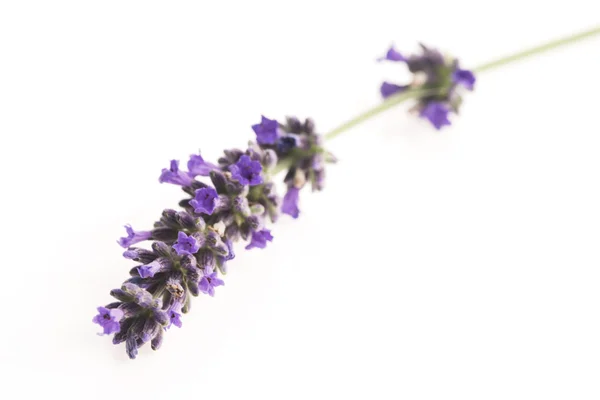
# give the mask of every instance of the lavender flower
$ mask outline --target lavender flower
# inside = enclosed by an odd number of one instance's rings
[[[253,131],[256,133],[257,142],[262,145],[274,144],[278,140],[278,135],[279,125],[277,121],[269,119],[264,116],[261,116],[261,122],[252,126]]]
[[[122,310],[116,309],[108,309],[104,307],[97,307],[99,314],[94,317],[93,322],[99,324],[103,329],[103,334],[109,334],[120,331],[120,325],[119,321],[123,318],[124,314]]]
[[[389,97],[396,94],[404,91],[408,89],[410,85],[398,85],[391,83],[387,82],[383,82],[380,89],[381,95],[385,98]]]
[[[416,105],[413,109],[422,117],[430,121],[435,128],[439,130],[446,125],[450,125],[448,114],[452,112],[458,113],[462,100],[459,89],[464,88],[468,90],[473,90],[476,79],[472,71],[460,68],[458,60],[448,57],[444,57],[439,51],[427,47],[421,44],[421,53],[406,57],[395,50],[392,46],[384,57],[378,59],[403,63],[407,65],[408,70],[413,73],[413,81],[407,85],[400,85],[388,82],[382,84],[380,89],[383,99],[408,90],[420,90],[423,94],[419,97]]]
[[[270,232],[270,230],[262,229],[264,230],[257,231],[252,233],[251,242],[244,248],[248,250],[254,248],[265,248],[267,244],[267,241],[272,241],[273,237]]]
[[[125,343],[126,352],[131,359],[137,357],[139,348],[148,342],[154,351],[162,345],[165,330],[174,325],[181,328],[181,317],[191,309],[191,297],[204,293],[214,297],[215,287],[225,285],[220,275],[226,273],[227,263],[235,257],[233,243],[239,240],[249,240],[246,249],[263,248],[273,239],[270,230],[264,228],[268,220],[275,222],[282,211],[298,216],[299,190],[309,181],[314,190],[322,190],[324,181],[324,164],[336,159],[324,150],[321,136],[315,133],[313,120],[308,119],[303,122],[289,117],[284,125],[263,117],[262,122],[254,127],[259,143],[251,143],[245,151],[236,149],[226,150],[217,165],[207,162],[199,155],[192,155],[187,164],[189,172],[180,170],[178,161],[173,160],[169,168],[162,171],[160,181],[179,185],[187,196],[179,203],[183,210],[165,209],[151,231],[137,232],[127,225],[127,236],[118,241],[126,249],[122,256],[138,263],[130,272],[130,276],[119,289],[112,290],[110,294],[118,300],[99,309],[100,313],[93,321],[101,324],[106,334],[113,333],[113,344]],[[276,166],[278,161],[289,157],[290,166],[285,181],[290,189],[283,205],[268,171]],[[150,249],[131,247],[137,243],[154,239]],[[196,176],[208,176],[213,186],[196,179]]]
[[[131,225],[125,225],[127,236],[125,237],[121,237],[118,241],[119,245],[125,248],[140,242],[150,239],[152,235],[152,233],[148,231],[140,231],[138,232],[134,231]]]
[[[199,283],[199,287],[200,291],[211,296],[214,296],[214,288],[218,286],[224,286],[224,281],[218,278],[217,272],[209,268],[204,271],[204,274],[201,279]]]
[[[149,278],[154,277],[154,275],[162,269],[162,267],[161,263],[155,260],[156,261],[154,261],[147,265],[143,265],[137,268],[138,273],[140,277],[145,278]]]
[[[298,207],[299,197],[299,189],[291,185],[286,193],[283,200],[282,211],[283,213],[291,216],[294,218],[298,218],[300,212]]]
[[[176,301],[177,302],[174,302],[172,306],[170,306],[167,312],[168,315],[170,320],[169,325],[166,327],[169,328],[173,325],[174,325],[180,328],[182,327],[182,323],[180,319],[181,317],[181,307],[182,307],[180,303]]]
[[[445,125],[450,125],[450,122],[448,118],[449,111],[449,107],[445,104],[441,102],[435,101],[431,101],[422,108],[420,112],[420,116],[429,120],[434,126],[438,130]]]
[[[177,241],[173,246],[178,255],[190,255],[195,253],[199,250],[200,246],[197,239],[192,236],[188,236],[185,232],[179,231]]]
[[[215,189],[208,187],[202,188],[195,191],[195,199],[190,200],[189,204],[193,207],[196,213],[204,213],[209,215],[212,214],[216,206],[218,195]]]
[[[262,168],[261,164],[257,161],[253,161],[249,156],[244,155],[239,158],[238,162],[230,167],[230,171],[234,179],[235,179],[243,185],[248,185],[252,186],[260,184],[263,182],[263,177],[261,176]]]
[[[405,62],[408,60],[402,54],[397,51],[393,45],[391,45],[385,56],[378,59],[380,61],[386,60],[400,62]]]
[[[473,90],[476,79],[472,71],[457,68],[453,73],[452,78],[453,82],[457,84],[463,85],[467,90]]]
[[[218,168],[218,166],[204,161],[204,159],[199,155],[191,155],[187,165],[189,172],[190,177],[200,176],[209,176],[210,172],[211,171]]]
[[[169,183],[182,186],[189,186],[193,182],[193,178],[186,172],[179,170],[179,160],[171,160],[170,167],[169,169],[163,169],[161,174],[159,178],[159,183]]]

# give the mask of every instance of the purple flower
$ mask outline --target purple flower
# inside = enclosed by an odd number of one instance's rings
[[[265,145],[269,144],[273,144],[278,140],[278,135],[279,125],[277,121],[269,119],[264,116],[261,116],[261,122],[252,126],[252,128],[256,134],[257,138],[257,143]]]
[[[129,259],[134,259],[138,257],[139,255],[138,251],[134,249],[130,250],[126,250],[123,254],[123,257]]]
[[[224,285],[224,282],[217,277],[217,272],[207,267],[204,271],[204,276],[200,279],[199,286],[200,291],[211,296],[214,296],[214,289],[215,287]]]
[[[284,214],[288,214],[294,218],[298,218],[299,214],[298,202],[299,200],[299,189],[291,185],[288,190],[283,199],[283,202],[281,210]]]
[[[190,255],[195,253],[199,250],[200,246],[196,238],[192,236],[188,236],[185,232],[179,230],[177,242],[172,246],[176,251],[178,255]]]
[[[210,215],[212,214],[216,206],[218,195],[215,189],[210,187],[205,187],[195,191],[195,199],[190,200],[189,204],[193,207],[196,213],[204,213]]]
[[[257,161],[253,161],[250,157],[246,155],[242,155],[239,159],[237,163],[230,166],[230,170],[233,179],[237,180],[243,185],[248,185],[252,186],[260,184],[264,181],[261,175],[262,168],[261,164]]]
[[[385,56],[378,59],[378,61],[382,61],[386,60],[400,62],[406,62],[407,60],[404,56],[395,49],[393,45],[391,45]]]
[[[277,143],[277,150],[281,153],[286,153],[298,146],[298,138],[294,135],[288,135],[280,137]]]
[[[449,109],[448,106],[443,103],[435,101],[431,101],[420,111],[420,116],[427,119],[434,125],[436,129],[440,129],[446,125],[450,125],[450,122],[448,118]]]
[[[476,79],[472,71],[458,68],[453,72],[452,78],[453,82],[457,84],[461,84],[462,85],[469,90],[473,90]]]
[[[189,175],[193,177],[198,176],[209,176],[211,170],[219,168],[217,166],[208,162],[205,162],[203,158],[199,155],[191,155],[187,165],[189,171]]]
[[[117,332],[120,330],[120,325],[119,321],[123,318],[124,314],[122,310],[118,309],[119,308],[108,309],[104,307],[98,307],[97,310],[100,313],[93,318],[93,322],[99,324],[103,329],[103,334],[109,334]]]
[[[143,265],[137,268],[137,270],[141,278],[150,278],[154,276],[155,274],[161,270],[162,266],[158,261],[154,261],[147,265]]]
[[[137,232],[132,229],[131,225],[127,224],[129,225],[125,225],[126,232],[128,237],[122,237],[117,241],[122,248],[127,248],[134,244],[150,239],[152,235],[150,231],[143,231]]]
[[[159,178],[159,183],[169,183],[184,186],[189,186],[193,182],[193,178],[186,172],[179,170],[179,160],[171,160],[169,169],[164,168]]]
[[[405,90],[409,87],[408,85],[402,86],[387,82],[383,82],[380,89],[381,94],[383,98],[386,98],[393,95],[397,93],[399,93]]]
[[[273,237],[270,232],[270,230],[262,229],[264,230],[252,232],[251,242],[244,248],[248,250],[254,248],[265,248],[267,244],[267,241],[272,241]]]
[[[180,319],[181,315],[181,304],[177,301],[173,303],[173,304],[167,311],[170,320],[169,324],[166,328],[170,328],[172,324],[180,328],[182,327],[182,323]]]

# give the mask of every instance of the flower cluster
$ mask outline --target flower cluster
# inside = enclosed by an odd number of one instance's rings
[[[285,179],[287,191],[283,199],[282,212],[295,218],[299,216],[300,211],[298,205],[300,191],[309,181],[313,191],[319,191],[324,188],[325,174],[325,164],[337,162],[336,158],[329,152],[325,151],[323,147],[323,137],[315,132],[315,123],[310,119],[305,119],[303,122],[294,117],[287,117],[284,124],[275,121],[262,116],[261,123],[252,126],[257,138],[257,143],[262,149],[275,151],[279,158],[286,158],[292,160],[286,174]]]
[[[462,100],[459,88],[464,88],[468,90],[473,90],[476,79],[472,71],[461,69],[457,59],[442,55],[439,51],[427,47],[421,44],[421,54],[406,56],[397,51],[392,45],[385,56],[378,60],[386,60],[396,62],[405,63],[409,70],[413,75],[412,83],[404,85],[387,82],[382,83],[380,90],[384,98],[409,90],[423,90],[423,95],[419,97],[417,105],[413,108],[421,117],[430,121],[437,130],[451,123],[448,117],[451,112],[458,113]]]
[[[314,132],[314,123],[308,118],[303,124],[296,118],[287,118],[286,125],[263,117],[261,123],[252,127],[256,134],[257,143],[250,142],[246,151],[236,149],[226,150],[216,164],[207,162],[198,154],[191,156],[187,164],[187,171],[180,169],[179,161],[172,160],[169,167],[162,170],[158,182],[178,185],[189,196],[178,203],[182,210],[166,209],[150,231],[136,231],[126,224],[126,235],[117,241],[126,250],[122,256],[137,263],[120,289],[114,289],[110,293],[117,301],[98,308],[98,314],[92,320],[103,328],[102,334],[113,334],[113,344],[125,342],[128,356],[135,359],[139,347],[150,341],[153,350],[158,349],[162,342],[164,331],[173,325],[182,327],[181,315],[189,311],[192,297],[202,293],[214,296],[215,288],[225,284],[221,277],[227,270],[226,263],[234,258],[233,243],[240,240],[247,241],[246,249],[264,248],[274,239],[266,224],[277,220],[281,212],[298,217],[298,192],[309,180],[314,190],[322,190],[324,181],[324,163],[336,160],[322,148],[322,138]],[[279,162],[290,166],[285,179],[288,190],[283,200],[277,195],[272,177]],[[149,249],[134,246],[143,241],[153,241]]]

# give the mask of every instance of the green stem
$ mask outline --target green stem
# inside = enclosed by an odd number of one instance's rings
[[[478,73],[490,70],[504,65],[513,62],[563,46],[600,34],[600,25],[589,30],[543,44],[484,64],[474,68],[473,71]],[[326,140],[330,140],[336,137],[342,133],[377,115],[390,108],[407,100],[433,94],[440,89],[432,89],[422,90],[410,90],[391,96],[376,106],[345,122],[336,128],[324,135]],[[289,167],[293,161],[291,156],[287,159],[281,160],[279,164],[273,169],[271,173],[275,174]]]
[[[549,42],[536,47],[531,48],[487,63],[473,69],[474,72],[481,72],[496,68],[503,65],[529,57],[541,53],[566,45],[570,44],[583,39],[591,37],[600,33],[600,26],[599,26],[583,32]]]

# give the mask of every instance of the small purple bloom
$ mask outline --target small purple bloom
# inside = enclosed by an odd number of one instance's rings
[[[173,303],[173,304],[167,311],[170,320],[169,324],[166,328],[170,328],[172,324],[180,328],[182,327],[182,323],[180,319],[181,315],[181,304],[177,301]]]
[[[204,276],[200,279],[199,286],[199,290],[204,293],[210,295],[211,297],[214,296],[214,289],[215,287],[224,285],[224,282],[217,277],[217,272],[207,267],[204,271]]]
[[[257,138],[257,142],[264,145],[269,144],[273,144],[277,141],[279,133],[279,125],[277,121],[269,119],[264,116],[261,116],[261,122],[252,126],[252,128],[256,134]]]
[[[151,231],[141,231],[137,232],[132,229],[131,225],[127,224],[129,225],[125,225],[126,232],[128,237],[122,237],[117,241],[122,248],[127,248],[135,244],[151,238]]]
[[[123,257],[129,259],[134,259],[138,257],[139,255],[138,251],[134,249],[135,250],[127,250],[123,253]]]
[[[298,146],[298,138],[294,135],[285,135],[287,136],[283,136],[278,140],[277,145],[277,150],[281,153],[286,153]]]
[[[212,214],[216,206],[218,195],[215,189],[210,187],[205,187],[195,191],[195,199],[190,200],[189,204],[193,207],[196,213],[204,213],[210,215]]]
[[[448,106],[443,103],[435,101],[431,101],[420,111],[420,116],[427,119],[434,125],[436,129],[440,130],[443,126],[451,124],[448,118],[449,110]]]
[[[187,165],[189,171],[189,175],[193,177],[198,176],[209,176],[210,172],[214,169],[218,168],[217,166],[211,163],[207,162],[199,155],[191,155]]]
[[[380,89],[381,95],[385,98],[386,98],[400,92],[405,91],[408,87],[408,85],[406,85],[402,86],[387,82],[383,82]]]
[[[262,168],[261,164],[257,161],[253,161],[250,157],[246,155],[242,155],[239,159],[237,163],[230,166],[230,170],[233,179],[237,180],[243,185],[248,185],[252,186],[260,184],[264,181],[261,175]]]
[[[298,202],[299,200],[299,189],[293,186],[288,188],[288,190],[284,196],[281,210],[284,214],[288,214],[294,218],[298,218],[299,214]]]
[[[199,250],[200,246],[196,238],[192,236],[188,236],[185,232],[179,230],[177,242],[172,246],[176,251],[178,255],[190,255],[195,253]]]
[[[147,265],[143,265],[137,268],[137,270],[141,278],[150,278],[154,276],[155,274],[161,270],[162,266],[158,261],[154,261]]]
[[[104,307],[98,307],[97,310],[100,313],[93,318],[93,322],[99,324],[103,329],[103,334],[109,334],[117,332],[120,330],[120,325],[119,321],[123,318],[124,314],[122,310],[118,309],[119,308],[108,309]]]
[[[179,170],[179,160],[171,160],[169,169],[164,168],[159,178],[159,183],[169,183],[177,185],[185,186],[189,186],[193,182],[193,178],[186,172]]]
[[[391,45],[385,56],[378,59],[378,61],[382,61],[386,60],[400,62],[405,62],[407,61],[406,57],[405,57],[395,49],[393,45]]]
[[[472,71],[457,68],[452,75],[452,79],[454,83],[460,84],[469,90],[473,90],[476,79]]]
[[[269,230],[264,229],[264,230],[253,232],[252,235],[251,242],[244,248],[248,250],[254,248],[265,248],[267,244],[267,241],[272,241],[273,237]]]

